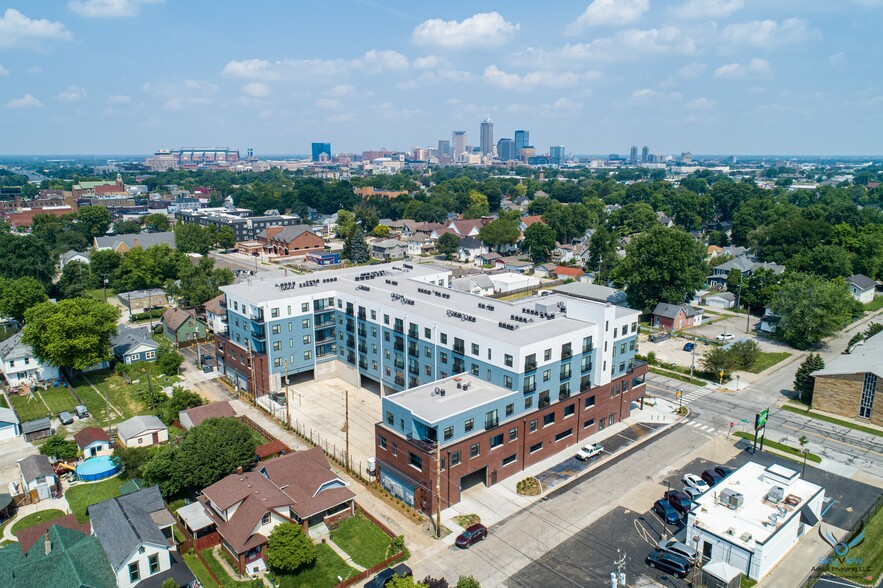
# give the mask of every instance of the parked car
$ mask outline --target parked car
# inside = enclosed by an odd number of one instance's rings
[[[682,491],[685,494],[692,500],[695,501],[703,493],[689,486],[685,486]]]
[[[680,516],[673,506],[666,500],[659,499],[654,503],[653,510],[664,522],[672,524],[676,523],[680,520]]]
[[[478,523],[472,525],[457,537],[455,544],[459,547],[465,549],[469,547],[473,544],[486,538],[488,533],[487,529],[483,524]]]
[[[663,540],[658,543],[657,550],[662,552],[673,553],[687,560],[690,565],[695,565],[696,560],[698,555],[696,549],[676,540],[677,539],[671,538],[667,540]]]
[[[711,487],[716,485],[723,480],[724,476],[712,469],[708,469],[702,473],[701,478]]]
[[[692,500],[684,493],[674,490],[670,490],[665,493],[664,497],[677,511],[683,515],[687,515],[692,509]]]
[[[76,416],[81,419],[88,417],[89,415],[87,407],[83,405],[76,406],[74,411]]]
[[[688,342],[683,346],[683,350],[688,352],[692,352],[696,347],[696,344],[693,342]]]
[[[683,475],[682,481],[688,486],[695,489],[701,493],[708,491],[710,487],[701,477],[694,474],[688,474]]]
[[[651,568],[657,568],[664,572],[669,573],[679,578],[685,578],[688,574],[690,567],[689,562],[683,558],[673,553],[655,551],[648,555],[646,561]]]
[[[382,588],[388,585],[395,576],[402,577],[413,577],[413,572],[408,566],[402,563],[397,565],[393,568],[387,568],[381,571],[374,577],[372,585],[375,588]]]
[[[74,421],[73,415],[67,411],[61,411],[58,415],[59,421],[60,419],[61,424],[66,425],[71,425]]]
[[[736,469],[728,466],[719,465],[714,468],[714,471],[719,474],[724,478],[725,478],[731,474],[736,471]]]
[[[731,341],[735,339],[735,337],[732,333],[724,332],[717,336],[716,339],[720,341]]]
[[[581,448],[576,454],[576,458],[580,460],[586,461],[601,454],[603,450],[603,446],[597,443],[595,444],[587,445]]]

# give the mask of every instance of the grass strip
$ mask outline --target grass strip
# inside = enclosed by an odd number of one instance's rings
[[[765,440],[763,445],[765,446],[801,459],[803,458],[803,454],[799,448],[795,448],[775,441]],[[748,440],[753,441],[754,435],[751,433],[741,431],[737,431],[732,434],[738,437]],[[822,459],[820,456],[812,453],[807,453],[807,460],[816,463],[821,463]]]

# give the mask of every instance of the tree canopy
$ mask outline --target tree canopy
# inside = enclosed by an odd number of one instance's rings
[[[460,244],[460,238],[454,233],[445,233],[440,236],[436,242],[436,250],[439,254],[444,255],[447,260],[450,260],[458,251]]]
[[[556,238],[555,231],[544,223],[536,222],[529,226],[524,233],[524,238],[521,244],[522,249],[528,252],[532,260],[536,263],[540,263],[548,260],[549,256],[556,246]]]
[[[13,280],[0,280],[0,316],[13,318],[20,324],[24,323],[25,312],[34,306],[47,301],[48,297],[42,283],[31,277],[23,277]]]
[[[848,324],[854,315],[861,311],[861,306],[851,295],[845,281],[841,278],[829,280],[817,275],[794,273],[785,274],[784,282],[770,304],[771,311],[778,319],[775,332],[776,336],[798,349],[805,349],[836,333]]]
[[[285,522],[275,526],[268,537],[267,554],[267,564],[273,570],[284,573],[295,573],[300,569],[313,563],[317,557],[316,548],[311,539],[304,531],[301,526]]]

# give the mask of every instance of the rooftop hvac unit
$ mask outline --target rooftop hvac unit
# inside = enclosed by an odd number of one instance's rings
[[[752,537],[751,533],[747,532],[744,532],[740,537],[740,541],[746,542],[751,541]]]
[[[785,491],[782,486],[773,486],[770,490],[767,496],[768,501],[774,504],[778,504],[784,499]]]
[[[722,490],[718,498],[718,502],[722,505],[734,510],[741,508],[744,502],[744,494],[728,488],[723,490]]]
[[[778,521],[779,517],[777,513],[771,513],[768,517],[768,521],[773,525],[775,525]]]
[[[726,530],[726,534],[730,536],[734,536],[735,534],[735,528],[731,527]]]

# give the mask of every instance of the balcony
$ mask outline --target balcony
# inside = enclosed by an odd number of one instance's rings
[[[251,333],[254,338],[261,341],[266,341],[266,330],[264,325],[253,324],[251,326]]]
[[[572,350],[568,348],[569,349],[563,349],[562,352],[561,357],[563,361],[572,357]]]
[[[524,367],[524,371],[529,372],[527,371],[532,371],[536,370],[537,366],[537,362],[535,360],[531,361],[525,361]]]
[[[581,368],[581,373],[586,373],[592,370],[593,369],[593,365],[594,364],[590,363],[587,365],[582,365]]]
[[[396,324],[394,325],[393,330],[398,333],[404,333],[404,328],[402,324]]]
[[[359,310],[357,315],[358,319],[362,320],[366,320],[367,316],[365,311],[363,310]]]
[[[327,327],[334,326],[335,324],[333,317],[329,317],[324,320],[315,322],[315,326],[317,329]]]
[[[582,348],[582,352],[583,354],[592,352],[593,350],[593,346],[589,345],[590,346],[585,346],[585,344]]]
[[[463,355],[465,352],[464,345],[455,343],[453,347],[453,352],[459,354]]]
[[[417,328],[411,327],[408,332],[408,336],[412,338],[419,338],[419,333]]]
[[[367,332],[366,329],[362,326],[360,326],[357,332],[359,337],[363,337],[363,338],[367,336]]]
[[[361,341],[360,340],[358,347],[359,352],[362,353],[367,353],[367,346],[365,342]]]
[[[427,453],[431,453],[435,451],[438,443],[431,440],[424,440],[414,436],[410,433],[406,435],[407,440],[413,445],[419,449]]]
[[[403,352],[404,350],[404,346],[403,342],[396,341],[394,344],[394,350],[399,352]]]
[[[565,400],[571,396],[571,392],[569,390],[565,391],[560,391],[558,396],[558,400],[561,401]]]
[[[524,384],[523,389],[523,393],[527,394],[528,393],[532,393],[536,391],[537,387],[535,382],[530,384],[526,383]]]
[[[560,380],[563,381],[569,380],[571,378],[572,372],[569,370],[563,373],[560,373]]]
[[[550,404],[550,399],[547,397],[545,397],[540,399],[538,403],[538,408],[542,409],[543,408],[548,407]]]
[[[492,419],[486,419],[485,426],[485,430],[490,430],[495,428],[499,426],[499,420],[498,418],[494,418]]]
[[[419,357],[419,349],[415,346],[409,346],[408,351],[408,355],[414,357]]]

